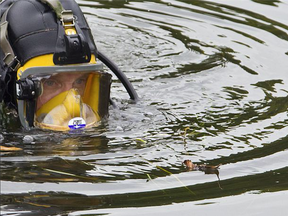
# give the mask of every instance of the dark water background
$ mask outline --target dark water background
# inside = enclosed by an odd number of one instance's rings
[[[128,0],[92,1],[78,1],[87,18],[99,49],[115,61],[131,80],[141,98],[138,104],[131,103],[125,90],[115,78],[111,95],[120,109],[111,109],[109,119],[98,128],[75,134],[50,132],[38,130],[23,131],[10,115],[1,117],[0,145],[20,147],[23,151],[11,152],[1,152],[1,215],[172,215],[287,215],[288,191],[288,119],[287,115],[288,97],[288,1],[268,0],[218,0],[214,1],[184,0],[132,1]],[[219,176],[199,171],[188,171],[182,163],[186,159],[198,164],[220,165]]]

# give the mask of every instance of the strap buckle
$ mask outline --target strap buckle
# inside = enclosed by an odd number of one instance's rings
[[[13,71],[17,71],[20,68],[21,64],[19,60],[18,60],[16,56],[12,57],[14,56],[10,53],[6,53],[5,58],[4,56],[3,60],[8,67]]]
[[[75,25],[75,18],[74,18],[72,10],[63,10],[61,13],[61,18],[60,20],[64,28],[70,27],[74,27]]]

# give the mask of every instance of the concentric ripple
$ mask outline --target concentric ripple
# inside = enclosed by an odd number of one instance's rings
[[[111,108],[109,119],[97,128],[77,133],[57,133],[38,130],[26,131],[15,128],[12,116],[1,120],[0,145],[20,147],[21,151],[1,152],[1,193],[2,215],[37,215],[136,215],[158,214],[173,215],[180,211],[185,216],[194,211],[200,214],[207,210],[224,215],[264,214],[275,208],[274,215],[281,215],[286,207],[283,202],[288,196],[288,169],[287,165],[288,133],[287,109],[288,105],[288,46],[287,3],[282,1],[259,1],[254,0],[230,1],[226,0],[208,1],[168,0],[146,1],[103,0],[95,1],[78,1],[90,25],[97,47],[114,61],[130,79],[141,98],[138,104],[131,103],[125,90],[114,76],[111,95],[118,108]],[[184,159],[197,164],[221,165],[218,172],[187,171],[183,164]],[[33,141],[26,143],[24,136],[31,136]],[[269,204],[265,209],[259,200]],[[249,205],[254,199],[255,205]]]

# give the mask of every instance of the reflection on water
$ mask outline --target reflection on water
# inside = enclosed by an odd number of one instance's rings
[[[282,1],[229,1],[225,0],[207,1],[169,0],[155,1],[92,1],[78,1],[87,18],[99,49],[113,59],[132,81],[142,100],[137,104],[129,103],[125,90],[115,78],[111,95],[119,108],[111,108],[109,120],[97,128],[77,133],[59,133],[40,130],[23,131],[11,113],[3,112],[1,106],[0,145],[19,149],[1,152],[1,202],[3,215],[106,215],[136,215],[159,214],[173,215],[179,211],[185,215],[195,212],[200,214],[207,211],[224,215],[238,215],[264,214],[274,209],[273,215],[281,215],[285,209],[284,200],[288,199],[287,186],[288,173],[287,160],[288,138],[287,134],[288,78],[286,72],[288,64],[288,47],[287,4]],[[221,165],[212,175],[207,175],[200,169],[187,170],[184,163],[188,159],[198,166],[202,165],[206,167]],[[269,204],[264,206],[259,200]]]

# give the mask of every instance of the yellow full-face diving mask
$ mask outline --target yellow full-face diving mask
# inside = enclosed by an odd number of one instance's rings
[[[22,125],[29,127],[34,126],[41,128],[62,131],[96,126],[102,118],[108,115],[108,110],[110,95],[111,75],[107,73],[101,72],[101,67],[91,64],[86,64],[79,66],[63,66],[41,67],[32,67],[27,69],[22,73],[17,82],[18,110],[19,115]]]

